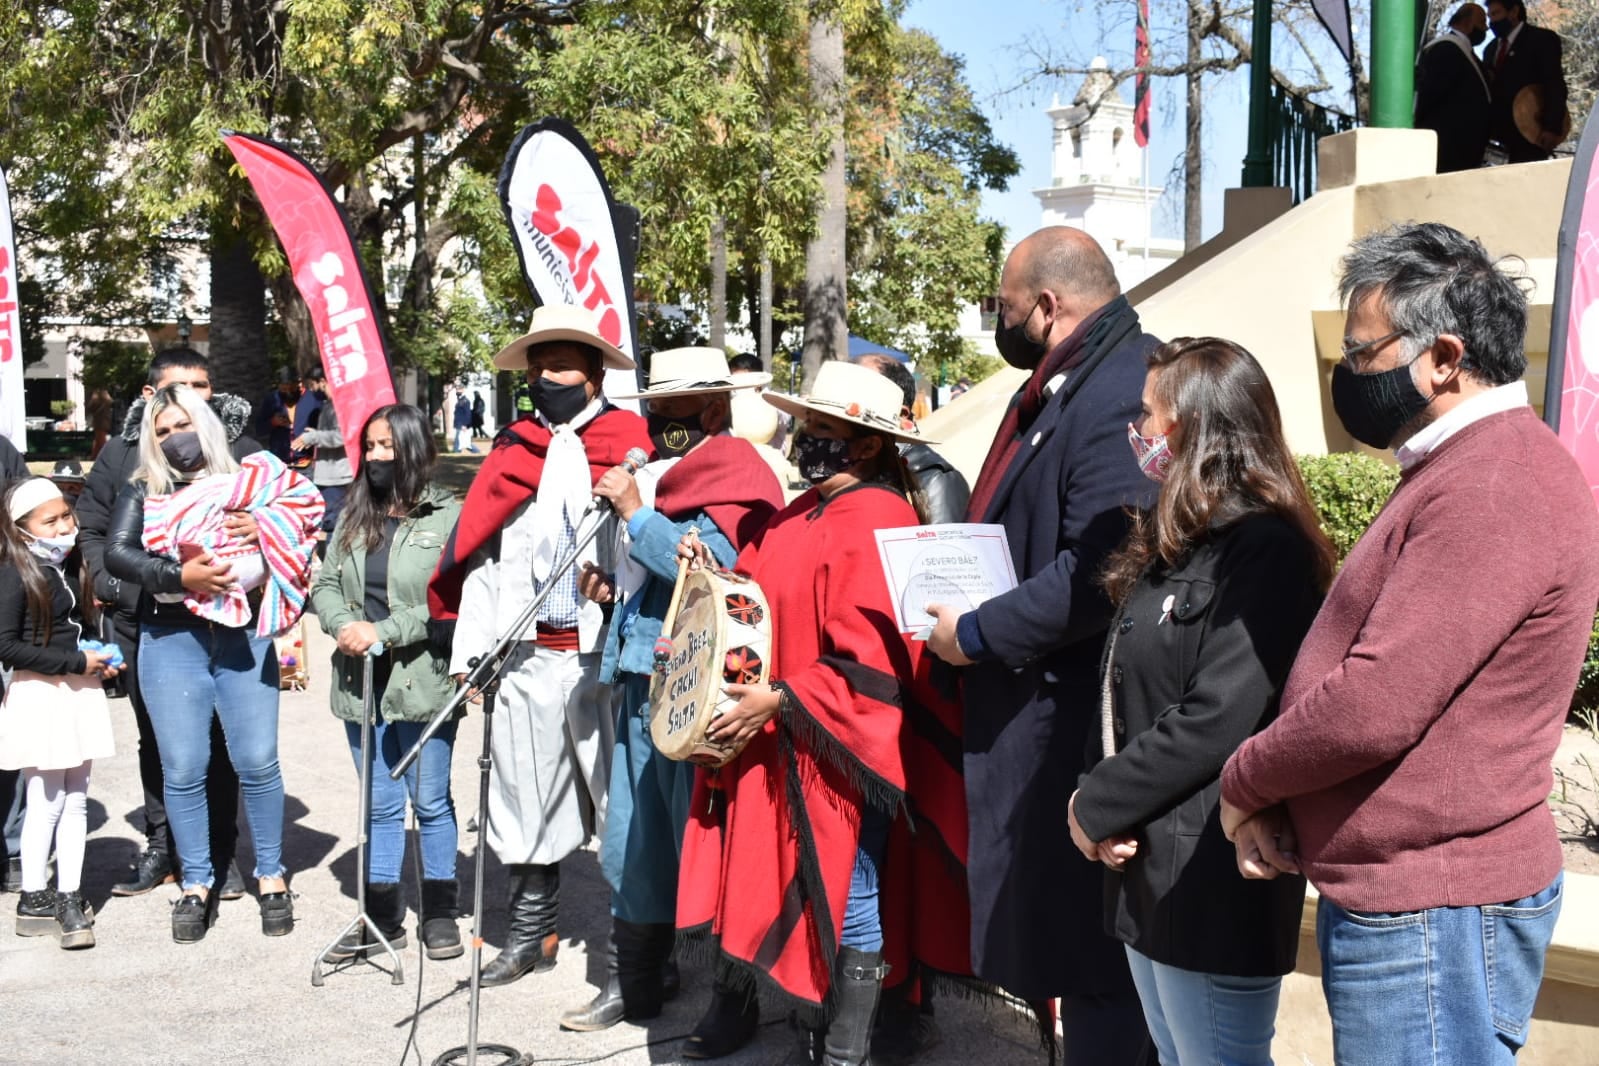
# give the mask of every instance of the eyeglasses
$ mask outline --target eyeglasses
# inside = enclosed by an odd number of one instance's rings
[[[1380,348],[1395,339],[1408,334],[1408,330],[1400,329],[1372,340],[1351,346],[1346,340],[1341,349],[1342,363],[1352,369],[1357,369],[1357,363],[1364,357]]]

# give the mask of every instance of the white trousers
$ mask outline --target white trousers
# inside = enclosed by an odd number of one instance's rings
[[[525,643],[514,653],[500,684],[491,740],[493,767],[488,807],[487,841],[504,864],[549,864],[558,862],[603,831],[610,764],[615,740],[610,688],[597,682],[601,654],[558,651]]]

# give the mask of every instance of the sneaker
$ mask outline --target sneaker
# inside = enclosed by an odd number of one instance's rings
[[[86,905],[81,894],[77,892],[62,893],[57,896],[57,918],[60,929],[60,947],[69,950],[95,947],[92,909]]]
[[[57,934],[60,929],[57,913],[56,892],[52,889],[47,888],[42,890],[21,892],[16,910],[16,935],[25,937]]]
[[[225,901],[231,901],[243,898],[246,893],[245,881],[236,861],[230,861],[227,874],[219,894],[220,898]]]
[[[216,918],[215,901],[218,897],[214,894],[204,899],[196,894],[187,892],[173,905],[171,918],[172,936],[176,943],[192,943],[203,939]]]
[[[174,870],[170,859],[166,852],[152,848],[142,853],[134,865],[134,875],[131,880],[113,885],[110,891],[112,895],[125,897],[145,894],[158,886],[175,880]]]

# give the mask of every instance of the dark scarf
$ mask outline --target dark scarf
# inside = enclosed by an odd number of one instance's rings
[[[969,521],[982,522],[1002,479],[1019,449],[1022,437],[1048,401],[1044,389],[1053,378],[1080,365],[1103,342],[1122,311],[1131,310],[1124,296],[1117,297],[1085,318],[1072,333],[1055,347],[1041,362],[1027,382],[1013,397],[985,460],[971,494],[967,513]]]

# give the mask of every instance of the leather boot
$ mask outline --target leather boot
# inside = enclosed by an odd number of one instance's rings
[[[508,930],[504,950],[481,972],[480,983],[486,987],[509,984],[529,972],[544,972],[554,968],[558,943],[556,928],[559,887],[559,864],[514,864],[508,867],[510,877]]]
[[[133,877],[129,880],[112,886],[110,894],[118,896],[137,896],[150,891],[158,886],[175,880],[174,867],[167,852],[152,848],[142,853],[135,864]]]
[[[395,950],[403,950],[407,945],[404,899],[402,886],[396,883],[369,883],[366,888],[366,912],[383,936]],[[347,934],[323,955],[325,962],[336,962],[382,949],[365,925]]]
[[[882,964],[882,951],[866,952],[848,947],[840,947],[834,979],[837,1008],[826,1032],[823,1063],[827,1066],[867,1066],[873,1022],[883,981],[888,968]]]
[[[618,964],[621,992],[625,1005],[625,1015],[628,1020],[645,1020],[658,1017],[665,999],[664,968],[675,941],[675,928],[670,924],[657,923],[645,924],[633,923],[613,918],[613,938],[617,941]]]
[[[685,1042],[681,1052],[684,1058],[702,1060],[724,1057],[741,1049],[753,1039],[759,1024],[759,1005],[753,989],[734,990],[720,973],[713,984],[713,997],[707,1011]]]
[[[456,922],[459,916],[458,903],[458,881],[451,880],[424,880],[422,887],[420,936],[429,959],[440,960],[454,958],[463,954],[464,950]]]
[[[622,1020],[625,1012],[618,966],[618,937],[622,935],[618,929],[621,920],[613,918],[613,931],[606,944],[605,983],[591,1001],[582,1007],[567,1012],[560,1018],[560,1028],[580,1032],[599,1031],[613,1026]]]

